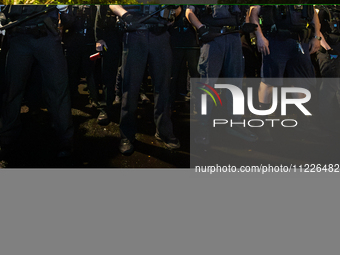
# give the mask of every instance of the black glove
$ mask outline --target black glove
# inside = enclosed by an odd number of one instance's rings
[[[140,17],[136,16],[133,16],[131,13],[127,12],[121,17],[123,21],[125,24],[125,29],[128,31],[134,31],[141,27],[143,25],[140,23],[138,23]]]
[[[241,26],[241,30],[245,33],[251,33],[255,31],[258,26],[257,24],[251,23],[245,23]]]
[[[204,25],[198,29],[198,32],[199,40],[205,43],[208,42],[213,41],[215,37],[219,36],[222,34],[211,33],[213,32],[209,31],[209,28]]]

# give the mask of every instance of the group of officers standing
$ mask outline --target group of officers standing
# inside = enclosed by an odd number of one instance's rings
[[[48,110],[52,117],[52,124],[59,138],[58,157],[70,156],[73,150],[73,129],[71,110],[72,102],[77,99],[77,87],[83,70],[85,74],[91,99],[94,104],[100,100],[94,79],[94,63],[88,57],[97,51],[102,52],[101,76],[106,104],[98,116],[98,122],[108,123],[114,113],[113,106],[117,73],[121,65],[121,106],[120,123],[121,141],[119,147],[120,152],[128,156],[135,150],[133,145],[137,130],[135,114],[137,108],[140,89],[146,69],[152,78],[154,97],[154,120],[156,127],[155,138],[163,142],[170,149],[176,149],[181,146],[174,134],[171,116],[171,107],[179,90],[184,88],[177,88],[180,71],[186,67],[191,78],[203,78],[203,84],[214,84],[218,77],[243,78],[246,69],[242,45],[246,44],[251,45],[251,34],[256,35],[257,47],[251,50],[254,57],[252,61],[260,61],[262,81],[258,91],[259,109],[264,110],[270,109],[273,86],[283,86],[282,77],[315,78],[315,70],[310,55],[316,53],[319,69],[322,77],[339,77],[340,67],[336,48],[339,44],[339,18],[337,6],[319,7],[319,12],[311,5],[248,6],[228,5],[167,6],[155,5],[69,5],[48,6],[36,5],[3,6],[1,20],[3,27],[11,22],[20,21],[17,25],[6,30],[6,40],[1,53],[6,61],[1,61],[5,71],[1,73],[1,105],[0,142],[2,155],[13,149],[20,132],[20,109],[25,87],[34,67],[38,67]],[[255,134],[243,126],[234,126],[226,131],[247,141],[272,140],[269,129],[264,127],[260,133]],[[319,97],[321,111],[329,111],[330,103],[335,97],[339,100],[339,84],[322,84]],[[208,115],[197,115],[201,131],[194,141],[199,144],[209,144],[209,119],[213,103],[208,101]],[[237,122],[243,116],[232,116],[232,93],[227,93],[227,106],[231,118]],[[268,78],[276,78],[276,84],[269,83]],[[22,20],[40,12],[41,15]],[[58,29],[61,25],[62,37]],[[200,109],[198,99],[196,108]],[[242,87],[242,81],[237,86]],[[196,93],[196,87],[191,90]]]

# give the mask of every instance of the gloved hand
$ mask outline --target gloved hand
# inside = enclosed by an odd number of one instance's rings
[[[140,23],[138,23],[140,17],[136,16],[133,16],[131,13],[127,12],[121,17],[125,25],[125,29],[128,31],[134,31],[141,27],[143,25]]]
[[[61,12],[66,12],[68,9],[68,5],[57,5],[57,9]]]
[[[104,40],[100,40],[96,42],[96,49],[97,51],[101,51],[105,50],[105,52],[107,48],[108,48],[105,41]]]
[[[198,32],[199,40],[205,43],[208,42],[213,41],[215,37],[219,36],[222,34],[211,33],[213,32],[209,31],[209,28],[204,25],[202,26],[198,29]]]

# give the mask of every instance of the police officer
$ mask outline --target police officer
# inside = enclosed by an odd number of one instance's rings
[[[161,16],[159,12],[153,16],[148,16],[161,7],[158,5],[141,5],[133,6],[129,5],[124,8],[119,5],[110,5],[110,9],[123,20],[126,26],[126,31],[124,35],[123,42],[122,77],[123,81],[122,88],[122,102],[120,126],[121,135],[120,152],[126,155],[131,154],[134,150],[133,144],[137,130],[135,113],[138,102],[138,96],[146,65],[149,64],[149,70],[152,78],[154,89],[154,121],[156,125],[156,139],[163,141],[165,145],[170,149],[175,149],[180,147],[178,139],[174,136],[172,123],[170,118],[169,101],[169,88],[171,73],[171,57],[170,36],[167,31],[168,21],[166,17]],[[169,11],[164,10],[163,14]]]
[[[334,112],[335,114],[334,102],[338,106],[340,106],[340,86],[339,79],[335,79],[340,77],[340,56],[339,58],[340,50],[340,7],[335,5],[336,6],[316,6],[316,7],[321,25],[321,29],[322,37],[320,50],[316,54],[318,68],[323,79],[322,80],[319,93],[319,110],[323,126],[323,127],[332,132],[337,133],[340,131],[334,120]],[[332,79],[326,79],[328,78],[334,78]]]
[[[255,32],[257,39],[257,47],[263,58],[262,72],[262,81],[260,85],[258,93],[259,97],[259,106],[260,110],[267,110],[271,108],[272,90],[273,86],[282,86],[284,74],[288,77],[306,78],[300,81],[305,81],[304,87],[312,87],[315,83],[315,75],[313,66],[311,61],[310,54],[314,53],[319,49],[321,37],[319,20],[313,6],[307,5],[281,5],[277,6],[256,6],[252,7],[250,18],[250,22],[260,25]],[[267,141],[272,141],[269,127],[259,129],[261,139]],[[294,96],[304,98],[305,94],[297,94]],[[268,81],[267,78],[279,78]]]
[[[243,20],[241,20],[242,12],[238,5],[213,5],[211,6],[190,6],[186,11],[186,18],[196,27],[200,39],[202,43],[201,49],[201,53],[198,66],[198,71],[203,79],[203,83],[210,84],[214,84],[218,77],[242,78],[244,73],[244,63],[242,51],[242,46],[239,33]],[[199,144],[209,144],[209,139],[208,122],[212,108],[213,102],[208,100],[207,109],[208,115],[199,115],[200,132],[195,139],[195,142]],[[227,128],[227,132],[247,141],[257,141],[257,136],[243,126],[238,125]],[[227,98],[227,108],[231,118],[238,123],[243,116],[233,116],[233,100],[231,92],[228,91],[226,96]],[[238,84],[234,84],[241,88],[242,86],[241,79],[238,79]],[[195,106],[200,110],[200,99]]]
[[[4,106],[2,110],[2,123],[0,131],[0,137],[1,149],[7,151],[11,151],[21,131],[20,115],[20,111],[23,94],[25,90],[26,83],[31,71],[32,64],[36,61],[41,72],[43,80],[43,87],[46,93],[48,100],[48,110],[52,118],[52,124],[56,131],[59,139],[58,150],[58,157],[68,156],[72,153],[73,147],[73,130],[70,99],[67,77],[66,61],[62,49],[60,38],[56,29],[58,20],[58,10],[53,7],[49,7],[52,11],[28,20],[6,31],[9,38],[9,48],[7,56],[7,60],[6,73],[8,78],[5,89],[4,100]],[[3,11],[6,17],[7,21],[14,21],[19,20],[36,13],[47,9],[47,6],[41,5],[14,5],[12,6],[6,6]],[[65,6],[57,6],[60,10],[65,11]]]
[[[113,14],[108,5],[100,5],[97,17],[96,24],[96,38],[97,36],[96,50],[102,52],[102,75],[103,91],[105,98],[106,105],[101,111],[96,121],[101,125],[108,125],[112,119],[113,111],[113,106],[115,91],[116,78],[119,66],[121,61],[122,49],[122,40],[123,32],[119,21],[117,16]]]
[[[70,90],[73,103],[78,95],[78,87],[82,72],[86,74],[86,80],[90,95],[92,107],[98,107],[99,95],[98,90],[95,84],[94,75],[94,70],[95,66],[94,62],[89,59],[90,55],[96,53],[95,28],[95,23],[97,11],[97,7],[94,5],[69,5],[67,13],[63,13],[61,16],[62,26],[63,26],[62,39],[64,45],[68,68]]]

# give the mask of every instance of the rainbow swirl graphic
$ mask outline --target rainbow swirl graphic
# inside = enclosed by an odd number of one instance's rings
[[[203,85],[210,89],[217,97],[222,107],[222,102],[220,97],[215,89],[209,85],[204,83],[198,82],[196,82]],[[202,88],[198,88],[200,89],[207,93],[213,100],[215,104],[216,107],[217,105],[216,101],[215,99],[211,92],[210,92],[206,89]]]

